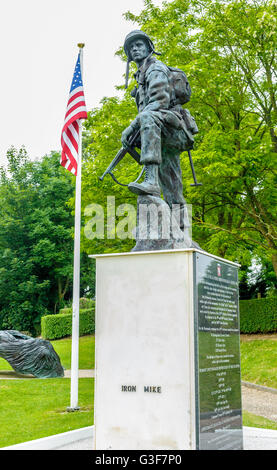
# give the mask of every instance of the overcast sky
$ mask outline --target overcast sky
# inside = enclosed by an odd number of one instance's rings
[[[2,71],[0,75],[0,83],[2,92],[0,118],[0,165],[5,163],[7,149],[12,145],[19,149],[23,144],[32,159],[39,158],[53,150],[60,150],[60,136],[70,87],[78,52],[77,43],[84,42],[83,69],[84,88],[88,110],[99,105],[102,96],[113,96],[117,94],[115,86],[124,83],[125,64],[113,54],[123,42],[126,34],[138,26],[124,20],[122,14],[128,10],[138,14],[144,7],[144,0],[1,0],[0,30],[0,36]],[[154,0],[155,5],[161,5],[163,0]]]

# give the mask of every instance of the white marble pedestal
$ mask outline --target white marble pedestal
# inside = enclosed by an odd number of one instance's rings
[[[239,406],[235,406],[236,410],[228,413],[228,407],[220,406],[219,393],[222,403],[228,399],[226,376],[232,368],[239,372],[238,367],[228,360],[227,367],[224,350],[228,347],[230,325],[223,332],[210,305],[204,316],[204,324],[199,323],[199,301],[197,293],[198,286],[203,292],[202,274],[212,277],[222,269],[227,276],[227,281],[222,284],[224,288],[228,283],[228,272],[235,268],[235,264],[192,249],[100,255],[96,255],[96,367],[95,390],[95,449],[145,449],[193,449],[210,448],[210,434],[213,443],[214,431],[222,431],[222,418],[233,424],[236,420],[236,414],[240,413]],[[215,381],[206,392],[217,400],[205,405],[205,394],[200,398],[199,384],[206,382],[212,372],[211,381]],[[206,363],[204,369],[198,354],[204,355],[199,343],[199,331],[204,337],[204,343],[212,343],[204,353]],[[214,358],[222,357],[222,363],[212,364],[209,354]],[[206,288],[212,289],[205,276]],[[241,377],[237,376],[230,379],[232,383]],[[225,444],[226,433],[220,437]],[[217,324],[211,325],[210,315]],[[219,411],[223,407],[223,416]],[[209,270],[211,265],[215,271]],[[201,383],[201,370],[203,379]]]

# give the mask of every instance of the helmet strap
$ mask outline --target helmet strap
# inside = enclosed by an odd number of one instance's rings
[[[125,85],[125,89],[129,88],[128,87],[129,72],[130,60],[128,57],[126,68],[126,74]]]
[[[129,69],[131,60],[128,56],[126,67],[126,72],[125,85],[125,89],[129,88],[128,87],[129,73]],[[143,64],[144,68],[146,64],[150,58],[153,54],[160,55],[161,55],[161,53],[154,51],[156,50],[151,50],[148,56],[146,57],[144,62]]]

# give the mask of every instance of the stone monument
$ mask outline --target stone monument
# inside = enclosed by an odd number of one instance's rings
[[[138,107],[138,116],[122,134],[122,146],[132,154],[134,146],[141,149],[139,160],[145,167],[144,182],[135,181],[128,185],[129,190],[138,195],[138,208],[136,245],[130,253],[96,255],[96,350],[95,403],[95,449],[218,450],[243,449],[242,431],[238,293],[238,265],[203,251],[190,237],[187,206],[183,196],[182,178],[180,166],[180,153],[192,148],[197,127],[192,117],[182,106],[190,98],[190,88],[185,74],[164,64],[153,57],[156,52],[150,39],[143,31],[134,31],[126,37],[124,48],[128,61],[135,61],[139,70],[135,75],[138,85],[133,93]]]
[[[175,250],[96,255],[96,326],[95,427],[95,449],[110,449],[226,450],[242,448],[242,426],[239,337],[238,284],[238,265],[192,248]]]

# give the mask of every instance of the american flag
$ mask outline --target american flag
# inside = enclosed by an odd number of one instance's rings
[[[61,159],[61,165],[63,166],[77,177],[77,171],[79,159],[79,151],[80,131],[79,124],[81,119],[87,119],[87,113],[83,89],[81,65],[80,56],[81,52],[79,52],[75,68],[68,101],[64,125],[62,130],[61,141],[62,148]]]

